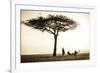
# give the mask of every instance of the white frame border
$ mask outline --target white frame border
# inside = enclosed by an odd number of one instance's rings
[[[81,62],[79,61],[70,61],[72,62],[67,61],[67,66],[63,64],[66,64],[65,60],[64,62],[59,62],[59,61],[55,63],[56,62],[52,62],[38,63],[34,64],[34,65],[31,63],[32,64],[27,64],[27,66],[26,68],[25,68],[22,69],[23,66],[26,67],[24,66],[26,65],[22,65],[22,66],[17,64],[19,64],[19,60],[16,61],[17,55],[18,57],[19,52],[16,52],[16,47],[18,46],[15,44],[19,42],[17,41],[16,43],[17,38],[18,39],[16,35],[19,35],[19,30],[17,30],[16,26],[19,27],[16,22],[17,22],[16,19],[16,6],[20,5],[22,6],[25,4],[13,4],[13,3],[10,5],[14,7],[11,7],[11,71],[12,73],[16,72],[23,71],[23,69],[27,71],[33,71],[34,68],[34,71],[38,71],[39,68],[40,70],[40,71],[51,68],[52,69],[63,69],[64,67],[67,68],[77,68],[75,67],[79,68],[82,67],[86,68],[84,67],[90,67],[88,66],[92,67],[96,65],[95,58],[96,55],[95,54],[96,49],[93,49],[96,47],[95,38],[94,40],[95,36],[94,37],[95,33],[95,28],[94,26],[95,22],[95,18],[94,20],[95,16],[95,7],[91,6],[87,7],[87,6],[71,5],[60,6],[59,4],[59,6],[55,6],[51,5],[52,6],[40,5],[32,5],[26,4],[24,5],[31,6],[39,7],[42,8],[40,7],[46,8],[44,7],[48,8],[50,7],[54,8],[58,8],[59,10],[59,8],[63,9],[63,8],[67,9],[65,8],[69,8],[84,9],[82,10],[86,9],[89,10],[88,13],[89,11],[92,17],[91,18],[91,30],[92,28],[91,32],[91,36],[92,40],[91,39],[92,44],[91,42],[91,47],[93,48],[91,54],[92,52],[92,59],[88,61],[83,61],[82,64],[78,62]],[[39,67],[40,65],[47,66],[48,64],[48,68],[44,67],[43,68]],[[27,67],[29,67],[30,67],[31,66],[31,67],[29,70]],[[59,66],[56,68],[55,65]],[[34,66],[35,65],[37,66],[33,67],[32,66],[32,65]],[[54,67],[52,66],[53,64],[54,66]],[[94,50],[94,54],[93,52]],[[61,65],[58,65],[59,64]]]

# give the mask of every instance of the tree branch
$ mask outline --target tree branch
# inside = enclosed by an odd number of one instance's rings
[[[44,29],[54,35],[54,32],[47,28]]]

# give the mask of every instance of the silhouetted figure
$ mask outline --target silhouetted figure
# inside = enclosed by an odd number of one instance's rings
[[[63,47],[62,49],[62,55],[66,54],[65,53],[65,51]]]
[[[68,51],[67,54],[70,55],[72,54]]]
[[[79,53],[75,50],[73,55],[77,55]]]

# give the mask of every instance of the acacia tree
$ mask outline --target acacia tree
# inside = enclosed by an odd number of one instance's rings
[[[64,32],[70,30],[71,30],[77,27],[78,24],[73,20],[65,16],[61,15],[49,15],[46,17],[41,17],[41,16],[37,18],[31,19],[24,22],[24,24],[25,24],[35,29],[37,29],[43,32],[46,31],[54,35],[54,47],[53,56],[56,56],[57,44],[57,38],[59,34],[59,32]]]

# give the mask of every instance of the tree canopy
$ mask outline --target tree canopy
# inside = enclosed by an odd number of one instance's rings
[[[28,20],[23,23],[26,24],[26,25],[39,30],[43,32],[46,31],[52,34],[56,35],[57,34],[58,36],[58,32],[66,32],[64,31],[75,29],[73,28],[77,27],[78,23],[77,23],[73,20],[65,16],[61,15],[49,15],[46,17],[41,17],[41,16],[37,18],[31,19]]]

